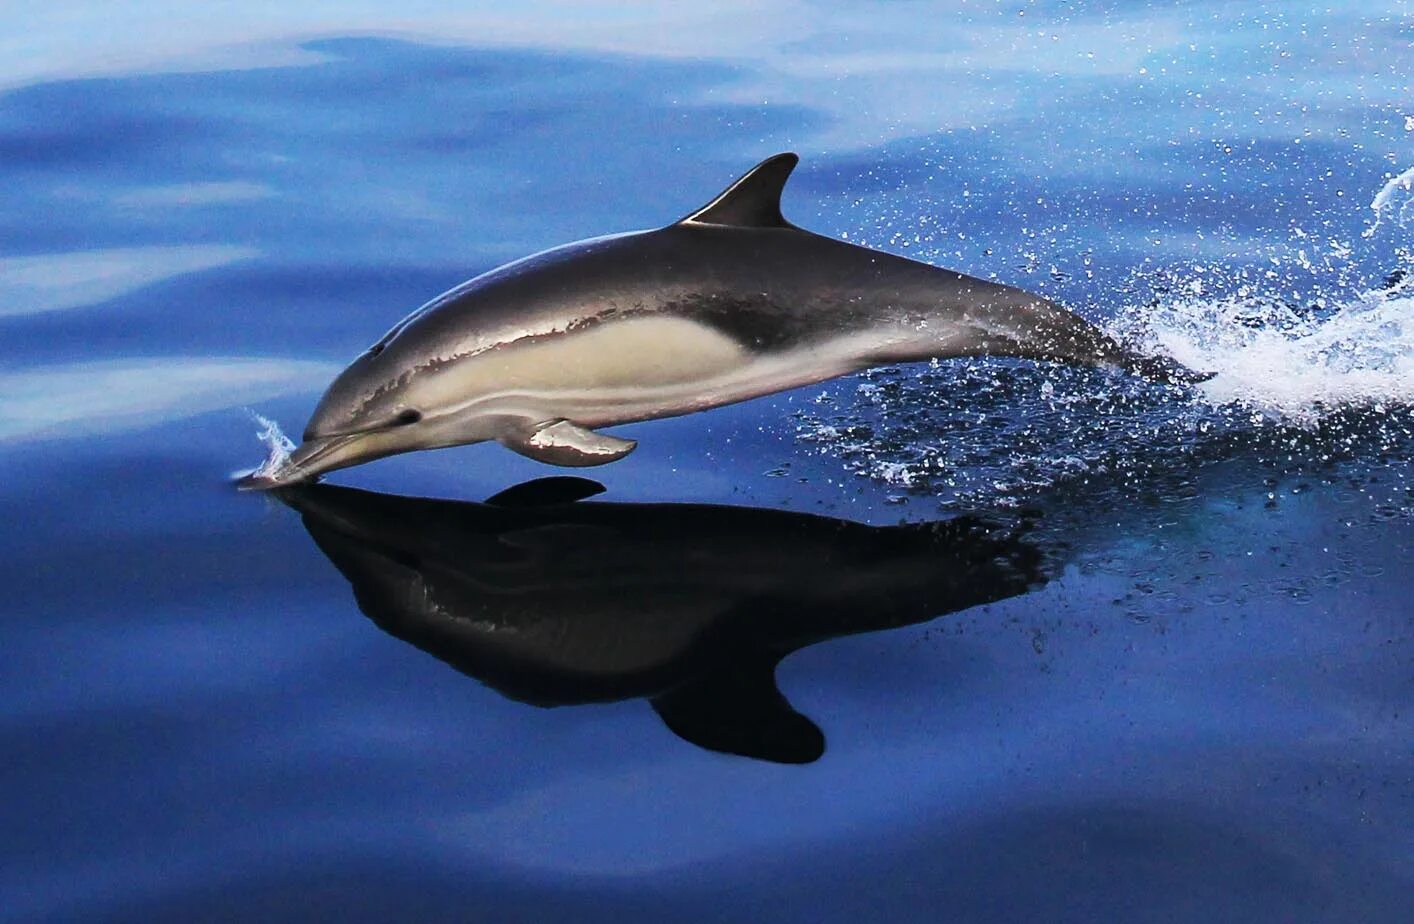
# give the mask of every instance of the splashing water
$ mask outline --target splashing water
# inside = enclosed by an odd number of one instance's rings
[[[1368,239],[1374,237],[1384,223],[1385,218],[1388,213],[1400,228],[1404,228],[1414,215],[1414,166],[1387,182],[1371,202],[1370,208],[1374,213],[1374,221],[1362,236]]]
[[[1108,325],[1115,334],[1148,349],[1167,353],[1192,368],[1218,374],[1190,392],[1101,371],[994,359],[875,370],[822,392],[813,410],[797,413],[799,437],[854,472],[901,496],[928,497],[944,509],[1027,504],[1041,497],[1080,493],[1088,504],[1131,504],[1136,496],[1192,496],[1196,469],[1232,459],[1255,464],[1267,480],[1296,474],[1350,480],[1352,462],[1369,481],[1392,482],[1403,507],[1414,501],[1414,470],[1414,260],[1407,246],[1396,247],[1399,264],[1379,289],[1350,287],[1351,254],[1340,248],[1318,269],[1301,252],[1291,257],[1303,272],[1319,271],[1331,292],[1304,299],[1266,294],[1282,267],[1247,270],[1202,266],[1184,274],[1183,284],[1173,284],[1177,273],[1158,272],[1138,281],[1158,294],[1123,312]],[[1412,169],[1387,183],[1373,204],[1377,229],[1402,234],[1414,201],[1398,202],[1414,181]]]
[[[277,480],[290,468],[290,457],[296,445],[285,435],[277,422],[247,408],[247,412],[255,423],[261,427],[256,436],[267,449],[267,457],[257,468],[249,472],[236,473],[241,482],[252,483],[264,480]]]
[[[1350,301],[1328,308],[1318,305],[1303,310],[1285,303],[1236,298],[1215,300],[1181,299],[1155,305],[1133,318],[1133,325],[1147,327],[1150,343],[1192,367],[1217,371],[1219,375],[1201,388],[1201,395],[1216,407],[1241,406],[1272,420],[1311,428],[1337,409],[1373,409],[1414,404],[1414,287],[1398,283],[1387,290],[1361,293]]]

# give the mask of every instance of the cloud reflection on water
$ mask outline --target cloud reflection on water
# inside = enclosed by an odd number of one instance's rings
[[[158,282],[251,259],[260,254],[254,247],[219,244],[205,245],[142,246],[35,255],[0,257],[0,318],[30,315],[98,304]]]
[[[43,368],[0,373],[0,393],[6,397],[0,405],[0,445],[43,439],[76,437],[139,429],[161,422],[183,419],[207,412],[321,388],[337,368],[329,363],[242,357],[163,357],[74,363]]]
[[[328,50],[303,44],[332,36],[384,35],[433,44],[733,62],[743,71],[732,84],[705,91],[715,102],[809,107],[830,116],[812,143],[851,150],[899,137],[1008,122],[1022,112],[1047,119],[1046,142],[1056,133],[1091,135],[1088,122],[1072,132],[1073,115],[1094,112],[1098,98],[1119,92],[1141,98],[1157,91],[1215,116],[1215,130],[1239,126],[1246,135],[1287,139],[1304,127],[1335,128],[1353,99],[1398,105],[1405,98],[1399,72],[1407,47],[1400,5],[1363,4],[1358,12],[1322,11],[1322,29],[1308,29],[1305,15],[1254,9],[1235,18],[1225,5],[1028,4],[1024,6],[901,3],[857,5],[782,1],[763,4],[738,0],[714,4],[545,2],[531,8],[505,2],[479,3],[475,9],[447,0],[317,2],[295,5],[260,2],[205,9],[197,20],[177,0],[153,0],[125,6],[128,29],[93,29],[92,4],[63,0],[28,12],[24,39],[0,43],[0,88],[51,80],[121,73],[179,73],[314,64],[328,60]],[[1134,137],[1173,115],[1162,107],[1144,107],[1107,130],[1118,137]]]

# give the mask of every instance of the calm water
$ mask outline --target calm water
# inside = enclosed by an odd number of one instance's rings
[[[678,6],[394,4],[81,4],[1,12],[0,115],[0,499],[6,669],[0,676],[0,916],[16,920],[484,919],[489,920],[1405,921],[1414,887],[1414,470],[1414,248],[1414,30],[1404,3],[1272,9],[1269,4],[721,4]],[[1041,291],[1219,376],[1189,396],[1102,374],[987,362],[892,369],[684,419],[631,426],[641,447],[625,462],[592,472],[606,493],[569,506],[471,505],[550,470],[488,445],[404,456],[339,473],[330,481],[394,497],[320,489],[290,503],[233,491],[229,476],[261,461],[254,410],[298,432],[328,378],[408,310],[468,276],[549,245],[674,220],[776,150],[802,153],[784,209],[809,228]],[[424,590],[491,641],[408,612],[408,587]]]

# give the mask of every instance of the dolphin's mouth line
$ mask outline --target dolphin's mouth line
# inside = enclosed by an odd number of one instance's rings
[[[330,437],[316,443],[311,452],[302,455],[303,446],[295,450],[290,459],[290,466],[301,469],[316,462],[330,453],[362,437],[364,433],[352,433],[334,437]]]
[[[241,478],[238,482],[243,489],[270,490],[315,480],[323,473],[394,453],[401,450],[381,448],[379,438],[407,427],[411,424],[423,422],[420,414],[414,419],[402,419],[389,424],[353,431],[306,439],[287,457],[275,467],[260,474],[252,473]],[[366,449],[360,449],[359,444],[371,441]]]

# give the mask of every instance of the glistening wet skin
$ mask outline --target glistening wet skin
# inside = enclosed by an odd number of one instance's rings
[[[812,720],[796,711],[775,685],[776,665],[797,649],[839,636],[896,628],[1020,594],[1045,582],[1044,557],[1024,536],[1025,526],[971,517],[884,527],[789,511],[720,505],[581,502],[599,487],[583,479],[551,478],[519,485],[483,503],[406,497],[324,485],[283,488],[279,498],[300,513],[312,538],[352,585],[358,606],[379,627],[515,700],[546,707],[645,698],[674,734],[702,748],[782,763],[809,763],[824,754],[825,736]]]

